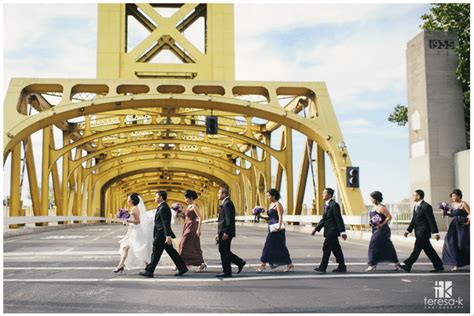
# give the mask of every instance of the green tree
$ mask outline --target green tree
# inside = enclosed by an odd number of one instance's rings
[[[408,120],[408,114],[407,107],[402,105],[397,104],[395,107],[393,112],[389,115],[388,120],[389,121],[393,123],[398,123],[396,124],[400,126],[404,126],[407,124]]]
[[[423,23],[420,27],[425,30],[430,31],[451,31],[457,34],[459,41],[458,46],[454,49],[457,55],[458,65],[456,71],[456,75],[462,86],[464,97],[465,131],[466,131],[467,147],[470,148],[470,3],[440,3],[431,5],[430,12],[421,16]],[[406,112],[406,106],[397,105],[394,110],[389,116],[388,120],[402,126],[406,124],[407,119],[404,115]]]
[[[425,30],[430,31],[448,31],[455,32],[458,37],[459,42],[455,50],[457,55],[458,65],[456,71],[456,75],[462,86],[464,97],[465,128],[468,148],[470,147],[470,59],[470,3],[443,3],[439,4],[433,4],[429,12],[421,17],[424,23],[420,26]]]

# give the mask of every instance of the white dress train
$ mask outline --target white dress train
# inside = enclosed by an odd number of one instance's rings
[[[120,245],[119,253],[121,253],[128,245],[129,247],[128,255],[124,263],[126,269],[145,268],[146,263],[150,262],[152,250],[153,233],[154,223],[154,211],[147,212],[143,201],[140,196],[140,202],[138,205],[140,212],[140,224],[129,223],[129,227],[125,236],[119,241]]]

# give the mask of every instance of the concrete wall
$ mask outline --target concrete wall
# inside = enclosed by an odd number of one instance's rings
[[[463,193],[463,200],[467,201],[470,204],[470,162],[470,150],[467,150],[456,153],[454,157],[455,173],[455,188],[460,189]]]
[[[457,64],[457,60],[454,48],[458,43],[456,34],[446,32],[429,32],[423,31],[410,41],[407,45],[408,110],[410,157],[410,190],[422,189],[426,192],[425,200],[434,206],[441,201],[446,201],[449,194],[455,187],[455,168],[454,157],[455,153],[466,149],[466,143],[464,127],[463,98],[462,88],[456,77],[455,71]],[[440,225],[442,219],[437,219]]]

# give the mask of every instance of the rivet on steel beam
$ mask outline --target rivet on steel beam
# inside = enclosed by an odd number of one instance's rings
[[[7,135],[9,138],[13,138],[13,134],[9,132],[8,131]]]
[[[121,106],[121,102],[119,101],[114,104],[117,106]]]
[[[212,96],[209,96],[208,99],[208,101],[212,101]]]
[[[326,141],[327,139],[328,141],[333,137],[331,135],[327,135],[326,137]]]

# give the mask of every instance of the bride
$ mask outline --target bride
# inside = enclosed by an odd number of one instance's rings
[[[144,268],[148,263],[151,257],[153,235],[154,219],[153,212],[147,212],[142,198],[136,193],[132,193],[128,198],[127,202],[131,207],[131,214],[127,221],[129,223],[129,227],[125,237],[119,241],[121,258],[119,263],[113,272],[115,273],[122,272],[125,268],[129,269],[138,268]]]

